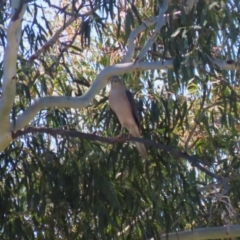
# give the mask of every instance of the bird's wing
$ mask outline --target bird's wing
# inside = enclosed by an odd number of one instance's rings
[[[132,93],[128,90],[126,88],[125,94],[126,92],[126,97],[130,107],[135,121],[139,129],[140,129],[140,120],[138,115],[136,106]]]

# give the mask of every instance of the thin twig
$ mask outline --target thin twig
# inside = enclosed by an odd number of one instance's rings
[[[164,19],[166,15],[164,15],[164,14],[168,7],[168,0],[164,0],[162,7],[159,7],[159,13],[157,23],[155,27],[154,32],[150,38],[147,41],[140,52],[136,59],[136,63],[137,62],[141,61],[144,57],[146,53],[150,47],[156,40],[161,28],[164,24],[165,23]]]
[[[48,50],[51,46],[55,44],[55,43],[59,38],[60,34],[69,26],[80,16],[76,14],[75,15],[70,17],[68,21],[61,26],[49,40],[38,50],[32,55],[28,58],[29,62],[33,62],[36,59],[43,53]],[[98,9],[99,6],[97,5],[90,11],[89,11],[82,15],[84,16],[87,16],[91,14]],[[78,11],[80,10],[79,8]]]
[[[216,102],[208,106],[203,108],[197,119],[195,119],[195,124],[190,133],[185,143],[185,152],[188,152],[189,148],[189,143],[193,135],[196,130],[196,129],[199,124],[199,123],[203,117],[205,112],[211,108],[215,107],[216,106],[221,105],[222,102],[218,101],[220,102]]]

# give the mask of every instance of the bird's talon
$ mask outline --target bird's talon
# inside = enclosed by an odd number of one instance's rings
[[[120,143],[120,141],[123,136],[121,134],[115,137],[117,141],[119,141]]]

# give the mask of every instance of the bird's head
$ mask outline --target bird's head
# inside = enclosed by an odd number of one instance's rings
[[[109,80],[111,83],[111,85],[112,87],[120,85],[124,85],[124,83],[122,79],[118,76],[113,76],[109,78]]]

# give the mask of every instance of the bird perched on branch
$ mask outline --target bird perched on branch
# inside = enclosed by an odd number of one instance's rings
[[[137,137],[141,137],[139,127],[140,129],[140,122],[138,117],[136,108],[134,100],[132,93],[128,90],[126,88],[124,83],[122,79],[117,76],[114,76],[110,78],[111,84],[111,88],[109,96],[109,103],[111,108],[115,113],[121,125],[122,125],[121,132],[122,134],[122,130],[125,126],[129,132],[132,136]],[[147,152],[145,147],[143,143],[135,142],[137,148],[139,152],[143,158],[147,158]]]

